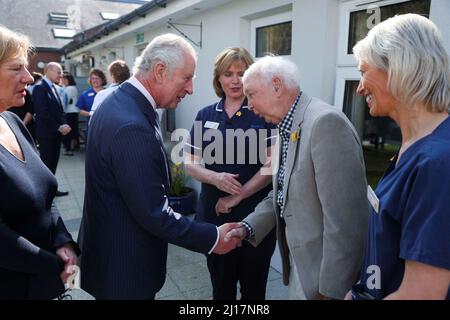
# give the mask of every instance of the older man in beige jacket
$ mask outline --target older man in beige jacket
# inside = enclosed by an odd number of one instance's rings
[[[264,57],[251,66],[245,73],[243,81],[250,108],[268,121],[278,125],[279,132],[278,155],[275,151],[272,161],[273,169],[273,190],[268,195],[244,221],[241,228],[230,231],[229,236],[246,237],[255,247],[276,225],[283,270],[283,282],[289,286],[289,296],[293,299],[321,299],[325,298],[342,299],[357,278],[361,265],[369,215],[366,188],[365,168],[360,142],[352,125],[340,110],[308,95],[300,90],[297,67],[293,63],[281,57]]]

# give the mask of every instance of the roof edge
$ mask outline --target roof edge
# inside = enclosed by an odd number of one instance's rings
[[[60,50],[62,53],[67,54],[76,50],[102,37],[107,35],[112,32],[119,30],[121,26],[128,25],[133,21],[140,18],[145,17],[146,14],[152,11],[156,8],[165,8],[167,3],[170,0],[154,0],[146,4],[145,4],[129,13],[118,18],[112,21],[101,24],[77,34],[73,38],[74,40],[63,46]]]
[[[60,48],[50,47],[34,46],[33,49],[34,49],[33,51],[34,53],[38,53],[43,51],[50,52],[60,53],[61,54],[65,52]]]

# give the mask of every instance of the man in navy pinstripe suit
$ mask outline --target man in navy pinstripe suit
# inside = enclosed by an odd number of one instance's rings
[[[196,54],[190,43],[171,33],[154,38],[136,62],[134,76],[109,95],[99,107],[91,121],[86,157],[86,183],[84,209],[79,241],[82,248],[81,267],[81,287],[98,299],[152,299],[164,284],[168,242],[202,253],[224,253],[234,248],[238,243],[235,238],[228,242],[223,241],[224,235],[236,224],[226,224],[217,228],[214,224],[195,222],[173,211],[168,205],[167,193],[170,182],[170,175],[155,107],[175,108],[185,95],[193,93],[193,79],[196,63]]]

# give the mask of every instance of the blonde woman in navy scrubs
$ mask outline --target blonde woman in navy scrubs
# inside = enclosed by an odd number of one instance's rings
[[[358,43],[353,50],[358,61],[362,77],[357,92],[365,97],[372,116],[387,116],[393,119],[401,129],[402,143],[399,152],[392,161],[374,193],[369,190],[369,199],[372,205],[369,230],[364,261],[359,282],[346,297],[356,299],[449,299],[450,268],[450,121],[448,113],[450,102],[450,90],[448,54],[444,48],[439,31],[431,21],[419,15],[409,14],[394,17],[379,24],[370,31],[367,37]]]
[[[245,71],[253,62],[251,55],[244,48],[226,48],[215,59],[213,85],[216,93],[222,100],[199,110],[191,132],[191,139],[187,149],[189,154],[186,160],[187,173],[202,183],[196,219],[213,223],[219,226],[225,223],[243,220],[271,190],[271,174],[261,174],[264,162],[259,159],[260,154],[266,152],[269,146],[267,141],[260,141],[265,137],[270,138],[273,127],[248,109],[241,79]],[[214,300],[236,300],[237,285],[239,281],[242,300],[265,299],[265,293],[270,260],[275,248],[275,229],[258,247],[254,247],[245,240],[241,247],[225,255],[212,254],[207,256],[207,263],[211,278]],[[245,132],[256,137],[260,136],[257,141],[246,141],[244,148],[238,146],[237,138],[226,134],[227,130],[232,133]],[[223,152],[217,151],[210,156],[213,142],[223,148]],[[219,134],[224,141],[205,138],[209,134]],[[200,164],[203,159],[204,165]]]

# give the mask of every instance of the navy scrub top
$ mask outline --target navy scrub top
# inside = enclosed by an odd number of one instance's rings
[[[272,137],[276,135],[275,126],[266,122],[249,110],[245,99],[240,109],[230,119],[224,109],[224,99],[200,110],[191,129],[189,141],[186,146],[187,151],[202,158],[205,163],[205,168],[217,172],[225,172],[239,175],[237,180],[243,185],[253,177],[263,165],[259,158],[260,153],[264,154],[267,147],[271,145]],[[227,214],[216,215],[215,206],[219,198],[229,195],[212,185],[202,183],[196,218],[201,221],[205,221],[219,225],[228,222],[240,221],[253,211],[255,207],[268,193],[272,189],[271,184],[244,200]],[[252,135],[258,138],[251,143],[246,137],[245,142],[238,145],[238,138],[232,135],[241,128],[248,136]]]
[[[93,104],[94,99],[97,93],[93,88],[89,88],[82,93],[78,99],[77,102],[76,106],[80,109],[90,112]]]
[[[441,268],[450,270],[450,116],[429,135],[416,142],[408,149],[404,153],[396,167],[397,155],[392,161],[389,167],[380,181],[375,193],[379,200],[379,207],[378,214],[371,205],[369,232],[361,275],[361,282],[353,287],[353,297],[357,299],[357,292],[362,293],[363,297],[358,298],[369,298],[382,299],[398,289],[403,279],[405,266],[405,260],[411,260]],[[450,300],[450,290],[446,298]]]

